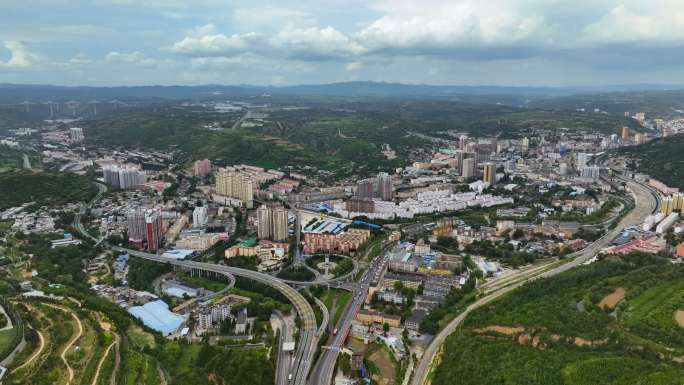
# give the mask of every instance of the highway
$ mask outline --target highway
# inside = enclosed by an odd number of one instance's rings
[[[309,384],[312,385],[325,385],[330,384],[334,375],[334,369],[339,353],[342,348],[351,327],[351,323],[355,315],[361,308],[366,297],[371,280],[377,271],[382,268],[385,255],[384,250],[392,244],[388,242],[383,248],[383,250],[371,263],[370,267],[356,285],[352,298],[344,310],[336,327],[337,333],[331,336],[327,346],[323,350],[313,370]]]
[[[140,251],[113,246],[109,246],[112,250],[124,252],[136,257],[156,262],[168,264],[191,270],[218,273],[226,273],[260,282],[276,289],[288,298],[293,305],[302,322],[299,345],[295,354],[296,358],[291,372],[293,377],[292,384],[304,385],[311,367],[316,348],[317,340],[316,336],[317,326],[314,312],[308,301],[296,290],[279,279],[266,274],[244,269],[222,265],[199,262],[172,259]]]
[[[634,196],[635,206],[628,214],[623,217],[615,228],[609,231],[602,237],[585,248],[568,256],[572,261],[544,271],[538,271],[536,275],[531,276],[527,275],[523,279],[513,280],[509,286],[505,286],[479,299],[470,305],[454,319],[439,333],[435,336],[426,350],[415,370],[412,385],[423,385],[427,383],[428,376],[432,369],[434,360],[446,338],[457,329],[470,312],[494,300],[534,279],[551,277],[576,267],[596,256],[599,251],[605,247],[627,227],[639,224],[659,207],[659,195],[653,191],[650,187],[632,180],[619,177],[622,181],[626,182],[627,186]]]
[[[275,385],[284,385],[288,384],[288,377],[291,372],[292,357],[290,352],[284,351],[283,346],[286,342],[291,342],[293,338],[293,333],[294,325],[291,325],[290,320],[285,318],[279,311],[275,311],[275,315],[279,321],[280,325],[280,338],[278,350],[278,358],[276,372],[276,378]]]

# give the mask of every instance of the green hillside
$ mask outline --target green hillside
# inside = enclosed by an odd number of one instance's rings
[[[35,202],[34,207],[60,205],[72,202],[77,202],[90,199],[97,193],[97,189],[88,178],[67,173],[51,172],[42,172],[14,169],[0,174],[0,210],[30,202]]]
[[[678,310],[684,310],[684,267],[648,256],[634,255],[619,259],[605,260],[564,273],[554,278],[536,281],[474,312],[466,320],[464,325],[446,341],[441,363],[434,372],[433,385],[537,384],[541,385],[684,384],[684,325],[678,325],[675,315]]]
[[[634,158],[636,162],[638,171],[645,173],[665,183],[670,186],[677,187],[684,190],[684,135],[676,135],[657,139],[639,146],[630,147],[620,150],[620,153]]]

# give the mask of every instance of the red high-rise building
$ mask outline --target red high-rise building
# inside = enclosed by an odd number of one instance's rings
[[[147,252],[154,252],[158,250],[161,246],[162,242],[162,223],[161,214],[158,209],[148,210],[145,214],[145,225],[147,245]]]

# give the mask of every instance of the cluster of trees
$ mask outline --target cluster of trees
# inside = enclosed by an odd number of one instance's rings
[[[21,251],[26,254],[33,254],[32,267],[40,272],[41,277],[51,282],[67,285],[84,289],[88,288],[86,276],[83,271],[84,261],[93,257],[98,251],[86,242],[82,244],[56,248],[51,248],[50,239],[61,238],[56,233],[52,238],[32,233],[26,235],[22,233],[16,233],[15,238],[22,242]]]
[[[250,349],[215,346],[204,343],[199,350],[178,342],[167,342],[158,354],[159,359],[170,374],[170,385],[204,385],[209,381],[226,385],[242,385],[246,384],[263,385],[273,385],[275,376],[275,366],[268,356],[268,350],[256,348]]]
[[[88,178],[69,173],[51,172],[42,172],[18,169],[0,173],[0,210],[30,202],[36,202],[32,207],[51,206],[59,206],[70,202],[87,201],[97,194],[97,189]]]
[[[309,270],[305,267],[301,266],[290,266],[278,272],[277,277],[283,279],[297,281],[311,281],[315,278],[315,274]]]
[[[484,240],[480,241],[475,241],[464,248],[466,252],[482,256],[488,259],[493,259],[510,265],[514,267],[535,262],[540,256],[539,254],[520,251],[516,251],[513,245],[506,243],[495,243],[489,240]]]
[[[354,266],[352,260],[348,258],[341,258],[336,262],[337,266],[331,270],[331,272],[335,277],[339,277],[344,275],[352,271]]]
[[[420,324],[420,333],[435,334],[440,330],[440,321],[449,315],[454,314],[465,308],[467,305],[475,300],[475,294],[476,278],[473,273],[461,288],[453,288],[447,296],[443,305],[427,314],[427,315]]]
[[[487,305],[476,310],[467,317],[462,328],[447,339],[441,364],[436,368],[432,383],[436,385],[457,384],[487,385],[504,383],[527,384],[610,384],[645,383],[657,385],[682,383],[684,370],[667,359],[668,354],[677,355],[684,351],[684,337],[672,317],[678,299],[675,294],[684,286],[684,269],[678,266],[674,267],[657,256],[637,253],[625,256],[607,258],[588,266],[571,270],[553,278],[534,281]],[[524,327],[527,333],[538,338],[546,345],[543,349],[519,343],[516,337],[486,336],[475,330],[491,325]],[[627,293],[625,300],[614,309],[603,309],[598,306],[599,301],[618,287],[624,288]],[[565,339],[553,340],[553,334],[571,338],[578,337],[595,341],[609,340],[607,344],[596,344],[590,348],[577,346]],[[659,321],[660,313],[668,315]]]
[[[172,267],[166,264],[162,264],[138,258],[130,258],[129,262],[128,283],[130,287],[139,290],[154,292],[154,288],[152,286],[153,280],[165,273],[172,271]]]
[[[386,314],[400,316],[404,320],[411,315],[414,299],[417,293],[417,291],[411,288],[406,287],[398,280],[394,285],[394,290],[406,298],[405,302],[401,304],[396,304],[382,301],[379,297],[377,293],[372,296],[371,301],[371,307]],[[422,291],[421,287],[418,291]]]

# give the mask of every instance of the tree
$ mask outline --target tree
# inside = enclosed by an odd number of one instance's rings
[[[351,361],[351,357],[347,354],[346,353],[342,353],[339,357],[339,365],[340,369],[344,375],[348,377],[352,374]]]
[[[387,336],[388,331],[389,333],[390,327],[388,323],[384,323],[383,326],[383,331],[385,336]]]
[[[403,283],[400,281],[396,281],[393,286],[395,290],[396,291],[400,293],[403,291],[404,287]]]

